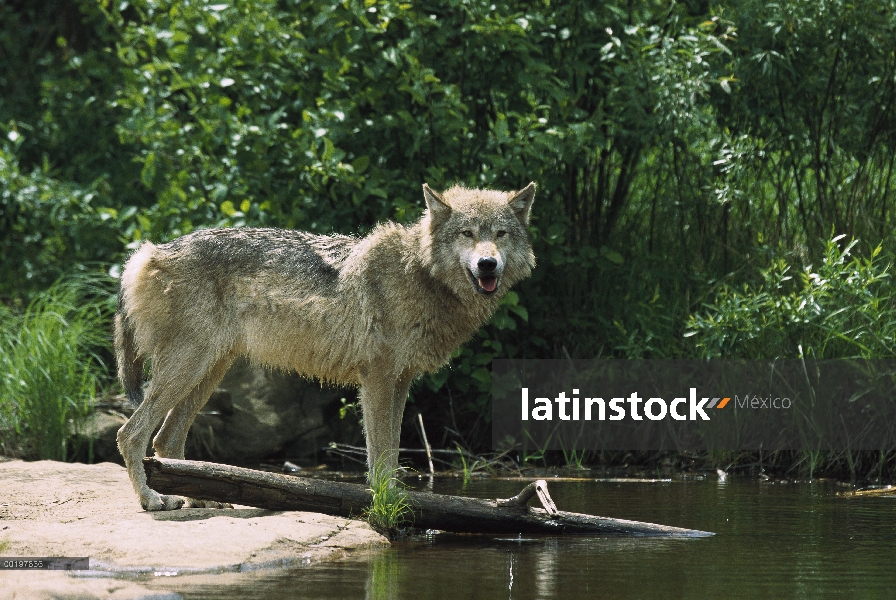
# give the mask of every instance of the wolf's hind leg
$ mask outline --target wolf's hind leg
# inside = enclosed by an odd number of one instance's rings
[[[168,413],[162,426],[153,441],[153,447],[159,457],[179,459],[184,459],[184,449],[189,430],[198,412],[206,404],[215,388],[220,382],[234,361],[234,356],[230,353],[222,358],[210,369],[203,380],[189,393],[185,399],[173,407]],[[184,498],[184,508],[233,508],[231,504],[211,501]]]
[[[150,489],[147,484],[143,461],[150,438],[155,428],[162,419],[172,403],[170,395],[167,402],[163,402],[154,388],[153,382],[150,382],[145,399],[138,407],[127,422],[117,432],[117,441],[120,453],[124,459],[130,480],[139,498],[141,506],[147,511],[175,510],[180,508],[184,501],[178,497],[162,495]]]
[[[153,357],[153,376],[148,386],[144,400],[117,434],[118,446],[126,465],[131,482],[138,495],[142,507],[147,511],[176,510],[184,504],[180,497],[161,495],[148,487],[143,462],[149,442],[155,428],[172,408],[187,396],[189,391],[200,383],[207,371],[209,363],[205,347],[182,348],[169,354],[161,353]]]

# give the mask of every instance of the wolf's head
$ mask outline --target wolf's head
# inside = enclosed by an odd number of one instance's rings
[[[535,264],[528,233],[528,225],[536,185],[531,183],[521,191],[509,192],[452,187],[440,195],[424,183],[423,189],[427,210],[422,222],[424,239],[424,259],[432,275],[447,285],[458,295],[477,294],[486,297],[496,295],[528,276]]]

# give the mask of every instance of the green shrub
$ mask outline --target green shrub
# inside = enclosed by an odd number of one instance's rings
[[[868,259],[850,255],[858,242],[845,243],[843,235],[827,241],[824,255],[817,269],[810,266],[795,272],[784,257],[774,258],[771,265],[761,270],[761,283],[757,285],[722,286],[713,302],[689,318],[685,335],[692,338],[696,355],[706,358],[791,358],[803,356],[820,359],[856,357],[867,358],[892,358],[896,352],[896,294],[889,273],[889,264],[882,262],[880,245],[873,250]]]
[[[862,239],[886,239],[878,261],[893,254],[896,87],[889,76],[896,47],[896,0],[816,3],[757,0],[698,2],[459,0],[409,2],[389,0],[123,0],[48,0],[0,4],[0,130],[0,300],[24,303],[77,262],[118,262],[143,239],[166,241],[200,227],[258,225],[355,234],[388,217],[407,223],[422,212],[421,184],[519,187],[534,179],[539,186],[530,229],[540,265],[489,325],[459,352],[451,366],[414,389],[421,401],[457,407],[458,429],[480,428],[470,447],[488,438],[490,358],[665,358],[807,352],[890,355],[886,322],[862,324],[880,309],[870,300],[858,311],[846,294],[866,291],[828,282],[807,286],[794,307],[764,305],[766,294],[788,303],[803,279],[802,265],[756,285],[754,275],[769,264],[762,247],[785,248],[784,264],[822,264],[831,228]],[[809,291],[842,295],[799,308]],[[711,296],[713,308],[695,314],[694,305]],[[885,300],[886,285],[874,282],[872,295]],[[716,332],[707,318],[725,321]],[[716,298],[717,281],[730,283]]]
[[[108,206],[95,186],[84,186],[55,178],[46,165],[26,172],[21,169],[18,153],[20,137],[14,144],[0,144],[0,262],[0,301],[10,298],[18,302],[48,287],[61,276],[95,262],[108,262],[112,255],[108,249],[120,245],[115,209]]]

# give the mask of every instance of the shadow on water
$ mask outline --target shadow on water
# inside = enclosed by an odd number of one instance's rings
[[[286,571],[220,577],[208,585],[191,586],[178,590],[186,598],[284,598],[349,598],[426,600],[440,598],[643,598],[892,598],[896,584],[896,498],[870,497],[838,498],[836,485],[826,483],[760,482],[750,480],[675,481],[667,483],[597,482],[549,482],[552,495],[561,509],[712,531],[718,535],[701,539],[479,536],[436,534],[405,540],[384,551],[358,552],[342,560]],[[436,480],[433,491],[483,497],[505,497],[517,492],[520,483],[485,480],[471,482],[462,489],[458,480]]]

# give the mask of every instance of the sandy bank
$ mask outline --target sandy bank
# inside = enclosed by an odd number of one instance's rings
[[[42,462],[7,461],[0,464],[0,557],[52,556],[90,557],[91,572],[73,574],[57,571],[0,571],[0,598],[54,598],[62,596],[84,598],[124,598],[151,597],[163,593],[156,578],[202,576],[205,580],[212,574],[297,566],[336,557],[356,549],[388,546],[388,542],[363,522],[305,512],[277,512],[241,507],[230,510],[191,509],[151,514],[141,510],[123,467],[110,463],[94,465]],[[153,579],[150,591],[144,584],[146,579]]]

